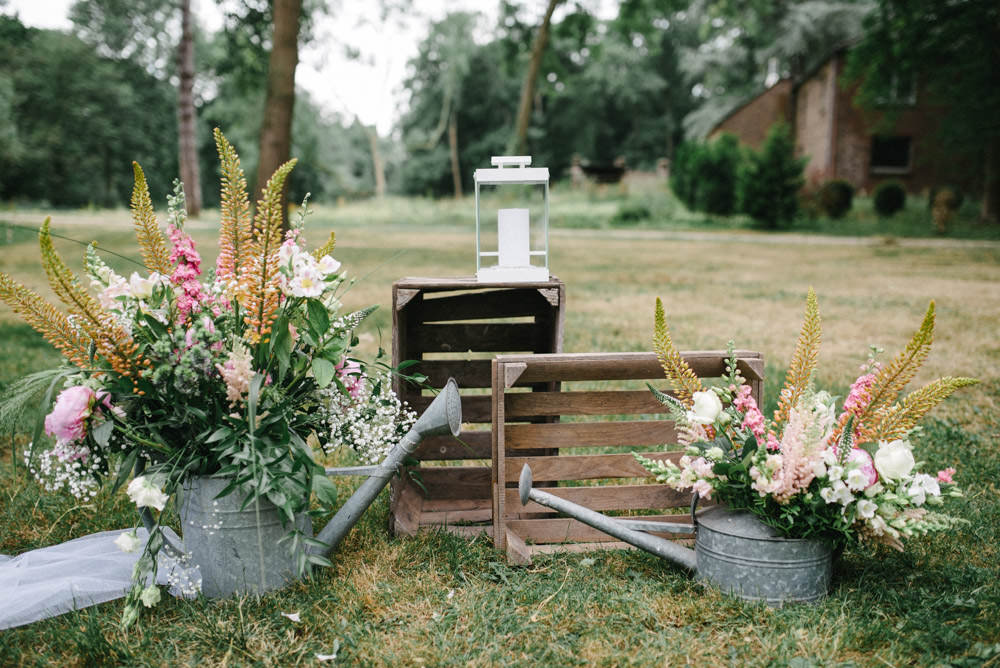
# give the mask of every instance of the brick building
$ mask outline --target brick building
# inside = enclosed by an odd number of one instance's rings
[[[710,140],[725,132],[734,133],[744,145],[759,149],[771,125],[783,120],[793,128],[797,155],[809,157],[805,170],[807,186],[814,188],[831,178],[844,179],[861,191],[869,192],[880,182],[890,178],[899,179],[910,192],[918,193],[935,186],[956,186],[965,192],[975,191],[976,172],[968,160],[950,153],[939,137],[939,124],[945,110],[929,103],[916,79],[894,80],[893,90],[887,91],[884,110],[862,110],[854,102],[857,86],[844,86],[841,80],[847,51],[843,49],[797,80],[783,79],[729,113],[709,134]]]

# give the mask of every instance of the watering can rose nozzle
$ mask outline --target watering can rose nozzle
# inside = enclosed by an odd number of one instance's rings
[[[532,487],[533,483],[533,477],[532,472],[528,464],[524,464],[520,475],[518,488],[520,499],[522,505],[527,505]]]

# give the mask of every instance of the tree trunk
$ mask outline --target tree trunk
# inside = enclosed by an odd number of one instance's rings
[[[532,46],[531,60],[522,87],[515,131],[508,145],[507,154],[516,155],[522,154],[526,147],[526,137],[531,115],[535,86],[544,52],[548,39],[549,30],[553,13],[562,0],[549,0],[547,9]]]
[[[385,197],[386,188],[384,164],[379,149],[377,128],[374,126],[369,127],[361,124],[369,140],[373,167],[375,197],[379,199]]]
[[[990,139],[986,149],[984,177],[984,189],[981,210],[981,216],[984,221],[995,223],[1000,222],[1000,136],[995,136]]]
[[[195,71],[194,60],[194,45],[192,23],[191,0],[181,0],[182,29],[178,52],[179,69],[178,109],[179,161],[180,176],[185,188],[186,211],[189,216],[196,217],[201,213],[202,199],[196,137],[196,118],[193,93]]]
[[[295,72],[298,61],[298,36],[301,11],[301,0],[273,0],[274,29],[269,60],[266,98],[260,136],[260,148],[255,191],[255,196],[259,201],[267,181],[276,169],[290,158],[292,121],[295,96]],[[287,226],[287,207],[283,208],[283,217]]]
[[[456,112],[453,109],[449,119],[448,132],[449,148],[455,200],[463,197],[461,173],[460,171],[458,145]]]

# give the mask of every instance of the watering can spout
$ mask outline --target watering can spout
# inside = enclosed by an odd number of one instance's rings
[[[530,501],[549,507],[623,541],[692,571],[696,571],[696,554],[694,550],[684,547],[674,542],[644,532],[649,530],[693,532],[695,526],[680,524],[675,525],[656,522],[644,522],[640,520],[621,520],[612,518],[547,492],[533,488],[533,477],[530,467],[525,463],[520,475],[518,491],[522,505],[526,505]]]
[[[393,447],[380,465],[374,468],[369,476],[316,537],[323,547],[314,546],[309,548],[311,553],[327,556],[334,551],[343,538],[356,523],[401,466],[406,458],[413,453],[419,443],[428,436],[451,434],[457,437],[461,424],[461,400],[455,380],[450,378],[445,386],[403,438]]]

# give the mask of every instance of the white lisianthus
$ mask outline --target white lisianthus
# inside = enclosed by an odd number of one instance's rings
[[[139,507],[152,507],[161,512],[169,498],[149,476],[139,476],[130,482],[127,489],[127,493],[130,499]]]
[[[874,485],[872,485],[865,490],[865,496],[869,498],[873,498],[877,495],[883,492],[884,488],[881,483],[876,482]]]
[[[814,477],[821,478],[827,475],[827,467],[823,459],[817,459],[813,464],[812,470]]]
[[[149,299],[152,295],[153,290],[157,282],[155,273],[148,278],[141,277],[137,272],[133,272],[130,277],[129,282],[129,293],[133,298],[140,299]]]
[[[874,463],[879,475],[889,479],[899,479],[909,474],[915,463],[908,441],[898,439],[887,443],[883,441],[879,443],[879,448],[874,456]]]
[[[129,553],[135,552],[139,547],[141,542],[135,531],[130,532],[123,532],[115,539],[114,543],[118,548],[124,552]]]
[[[712,424],[723,410],[722,402],[716,393],[712,391],[701,391],[693,393],[693,405],[692,410],[686,412],[686,416],[689,422],[706,425]]]
[[[861,499],[857,505],[857,510],[859,517],[866,519],[870,519],[874,518],[878,506],[873,502],[867,499]]]
[[[915,506],[922,506],[927,500],[928,495],[935,497],[940,496],[940,487],[937,480],[926,474],[918,474],[914,478],[912,483],[907,492]]]
[[[839,480],[843,477],[844,473],[844,468],[839,465],[833,465],[828,467],[828,477],[832,480]]]
[[[333,258],[329,255],[325,255],[318,261],[317,268],[319,272],[325,277],[338,271],[341,267],[341,263]]]
[[[144,588],[140,595],[140,599],[145,607],[152,607],[158,603],[161,597],[159,588],[154,583]]]

